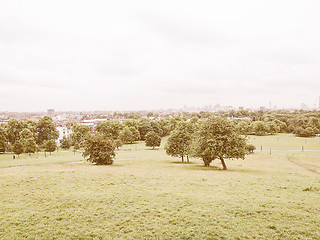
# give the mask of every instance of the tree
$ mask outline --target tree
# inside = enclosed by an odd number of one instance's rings
[[[52,139],[50,140],[48,140],[44,142],[45,151],[48,152],[50,152],[50,155],[52,151],[53,153],[56,149],[57,148],[56,145],[55,141]]]
[[[104,134],[106,137],[111,138],[114,140],[118,138],[120,132],[123,127],[123,125],[120,121],[116,120],[112,121],[106,121],[98,122],[98,123],[96,127],[96,131],[101,134]]]
[[[14,153],[18,155],[18,156],[24,152],[24,148],[23,144],[19,141],[15,141],[15,143],[13,145],[13,149],[12,149]]]
[[[7,138],[5,129],[0,126],[0,152],[4,153],[6,151],[7,147]]]
[[[140,134],[136,127],[132,127],[134,126],[130,127],[129,128],[133,135],[134,141],[139,141],[140,139]]]
[[[76,142],[73,147],[74,155],[75,153],[75,152],[81,148],[80,144],[77,142]],[[84,143],[85,143],[85,142],[84,141]]]
[[[23,139],[23,140],[31,138],[34,138],[34,136],[32,132],[28,128],[24,128],[19,134],[20,138],[18,139]]]
[[[188,156],[188,152],[190,148],[191,142],[191,134],[187,131],[184,129],[177,129],[172,132],[167,141],[165,148],[167,154],[173,156],[180,157],[182,161],[183,163],[184,161],[184,156]]]
[[[205,166],[209,166],[212,161],[216,159],[220,160],[224,170],[227,170],[227,167],[225,163],[225,159],[230,159],[239,158],[244,159],[247,152],[246,147],[246,138],[242,137],[238,132],[232,122],[226,119],[220,118],[210,118],[201,124],[192,144],[193,152],[193,156],[201,158],[204,162]]]
[[[45,116],[37,122],[37,130],[38,134],[37,138],[38,144],[42,145],[45,141],[58,139],[57,138],[59,137],[59,133],[56,128],[55,123],[53,122],[51,117]]]
[[[163,131],[160,124],[159,123],[155,121],[151,121],[150,124],[152,128],[152,129],[157,135],[161,136],[163,135]]]
[[[86,136],[90,134],[90,130],[89,126],[85,125],[80,125],[76,124],[72,126],[71,140],[72,140],[74,145],[77,143],[78,144],[83,147]]]
[[[120,149],[118,148],[120,147],[124,144],[120,141],[122,140],[117,139],[113,141],[114,145],[116,149]]]
[[[246,148],[248,152],[249,153],[253,153],[254,151],[255,149],[256,151],[256,147],[255,146],[251,144],[247,144]]]
[[[265,122],[261,121],[256,121],[252,123],[253,128],[253,132],[256,133],[254,134],[260,136],[267,135],[269,131],[268,125]]]
[[[144,118],[139,120],[137,128],[140,134],[140,138],[141,140],[145,140],[146,136],[147,133],[151,131],[152,131],[152,127],[150,121],[146,119],[145,120]]]
[[[146,146],[151,147],[153,147],[153,150],[156,146],[160,146],[161,142],[161,137],[154,132],[152,131],[150,132],[148,132],[145,137],[145,142]]]
[[[251,124],[249,120],[242,120],[241,122],[240,120],[236,126],[236,128],[240,134],[245,135],[251,134],[252,132]]]
[[[301,127],[297,127],[295,131],[293,132],[297,135],[295,136],[302,137],[313,137],[315,135],[313,129],[310,127],[308,127],[305,129]]]
[[[131,143],[130,144],[134,142],[135,138],[133,134],[130,130],[129,127],[125,126],[127,127],[122,128],[124,129],[120,131],[119,135],[119,139],[122,143],[127,144]]]
[[[13,145],[15,142],[20,140],[20,133],[26,126],[26,125],[23,121],[15,119],[10,119],[6,127],[8,141]]]
[[[269,130],[268,133],[273,135],[274,134],[279,133],[280,131],[280,127],[275,123],[274,122],[274,121],[270,122],[267,122],[268,130]]]
[[[99,165],[110,165],[113,163],[113,159],[115,156],[115,147],[113,141],[109,138],[108,138],[103,135],[98,133],[99,134],[91,135],[87,136],[84,147],[85,146],[83,154],[84,158],[88,157],[88,161],[95,163]]]
[[[70,148],[71,147],[71,143],[70,138],[65,137],[67,136],[62,136],[64,137],[60,140],[60,144],[61,148],[66,150]]]
[[[29,157],[31,154],[31,153],[35,153],[37,151],[37,147],[35,139],[32,137],[30,138],[26,138],[28,139],[23,140],[24,150],[25,153],[29,153]]]

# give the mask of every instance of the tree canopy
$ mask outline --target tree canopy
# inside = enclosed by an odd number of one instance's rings
[[[56,128],[55,123],[53,122],[51,117],[45,116],[42,119],[41,118],[37,124],[37,129],[38,135],[37,140],[38,144],[42,145],[45,141],[50,140],[54,140],[58,138],[59,137],[59,133]]]
[[[85,158],[88,157],[88,161],[95,163],[99,165],[109,165],[113,163],[113,160],[116,154],[115,153],[115,146],[113,142],[110,138],[108,138],[101,134],[96,134],[94,135],[88,135],[85,142],[83,155]]]
[[[167,141],[165,148],[167,154],[173,156],[180,157],[183,163],[184,161],[184,157],[188,155],[188,151],[190,150],[191,140],[191,134],[185,129],[177,129],[173,131],[172,132]]]
[[[161,137],[159,135],[152,131],[151,131],[147,133],[145,137],[145,142],[146,146],[151,147],[154,149],[156,146],[160,146],[161,142]]]
[[[239,158],[245,159],[244,158],[247,152],[246,145],[246,138],[242,137],[238,132],[232,122],[226,119],[220,118],[210,118],[201,124],[193,142],[193,156],[201,158],[204,162],[205,166],[209,166],[212,161],[216,159],[220,160],[224,170],[228,170],[224,160],[228,158],[230,159]]]
[[[44,143],[45,151],[50,152],[51,155],[51,152],[53,152],[57,149],[55,141],[52,139],[50,140],[46,140]]]
[[[73,144],[79,144],[81,146],[83,145],[87,135],[90,133],[90,129],[89,126],[83,125],[74,124],[72,128],[71,140],[73,141]]]

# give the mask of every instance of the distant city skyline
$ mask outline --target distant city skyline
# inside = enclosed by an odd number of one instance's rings
[[[5,0],[1,2],[0,15],[0,111],[35,112],[45,111],[50,108],[60,111],[126,111],[165,109],[171,108],[180,109],[185,105],[198,107],[219,104],[229,106],[250,108],[269,107],[270,102],[278,108],[300,108],[303,102],[311,108],[318,107],[320,90],[320,2],[311,0],[301,1],[274,1],[235,0],[217,1],[157,1],[137,0],[101,1],[63,0],[49,1],[33,0],[27,1]]]

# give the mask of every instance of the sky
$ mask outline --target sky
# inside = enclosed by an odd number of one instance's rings
[[[164,108],[179,108],[184,106],[227,105],[248,107],[273,106],[280,108],[299,108],[302,102],[310,107],[319,106],[320,86],[320,1],[302,0],[260,0],[189,1],[167,0],[104,1],[62,0],[49,1],[37,0],[0,0],[0,111],[45,111],[51,107],[59,111],[100,111],[148,110]]]

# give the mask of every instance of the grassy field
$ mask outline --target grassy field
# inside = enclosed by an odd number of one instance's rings
[[[288,135],[279,135],[268,137],[250,137],[250,141],[256,145],[257,153],[249,155],[245,160],[227,160],[228,171],[222,171],[219,162],[214,162],[210,168],[203,167],[202,161],[194,159],[188,164],[182,164],[179,159],[167,156],[162,148],[155,150],[148,150],[142,143],[124,146],[118,152],[113,166],[97,166],[83,161],[80,153],[64,152],[55,152],[51,157],[33,156],[22,156],[18,159],[12,160],[12,155],[0,155],[0,184],[1,188],[0,201],[0,239],[255,239],[320,239],[320,174],[307,168],[307,164],[319,165],[320,158],[305,151],[300,156],[293,156],[304,140]],[[306,150],[320,150],[319,139],[307,139]],[[273,149],[271,156],[267,150],[259,151],[261,146]],[[28,165],[28,167],[11,167]],[[304,162],[303,166],[296,164]]]

